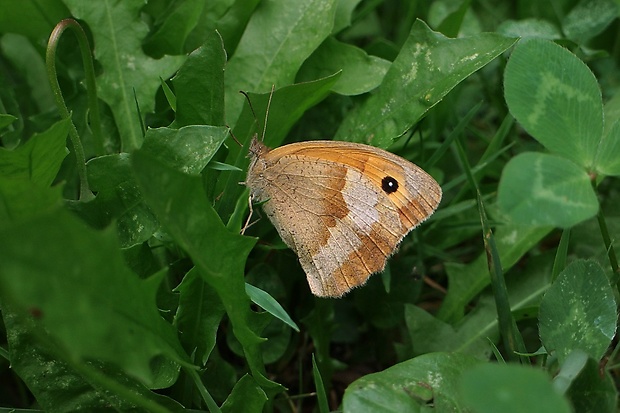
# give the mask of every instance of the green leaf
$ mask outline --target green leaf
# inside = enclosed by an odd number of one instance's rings
[[[526,412],[533,413],[568,413],[572,411],[568,401],[555,391],[548,376],[541,371],[522,366],[512,365],[482,364],[464,373],[460,381],[460,393],[466,405],[476,413],[489,413],[493,412],[518,413]]]
[[[194,353],[196,362],[204,365],[215,346],[217,331],[225,310],[215,290],[203,280],[197,269],[193,268],[185,276],[175,290],[179,293],[179,304],[175,319],[175,324],[181,333],[181,341],[189,355]]]
[[[586,363],[577,376],[573,378],[571,385],[566,394],[570,398],[575,412],[590,412],[613,413],[617,412],[617,389],[614,381],[607,369],[601,369],[599,362],[589,358]]]
[[[494,299],[490,292],[485,292],[476,300],[476,306],[461,319],[451,325],[440,320],[421,308],[410,304],[405,306],[405,320],[408,332],[411,338],[413,350],[413,355],[442,351],[456,352],[470,355],[483,360],[487,360],[492,350],[488,342],[496,343],[499,337],[498,328],[498,317]],[[538,305],[542,296],[550,284],[550,270],[554,258],[550,254],[530,258],[525,268],[515,275],[513,270],[507,279],[510,307],[513,314],[523,311],[528,311],[531,316],[536,314]]]
[[[455,397],[457,381],[462,373],[478,363],[476,359],[456,353],[431,353],[395,365],[381,372],[366,375],[355,381],[346,389],[343,401],[343,413],[370,411],[377,413],[410,412],[422,411],[423,406],[432,400],[435,410],[439,412],[450,411],[461,411],[462,407],[459,400]]]
[[[336,93],[347,95],[356,95],[368,92],[379,86],[391,63],[378,57],[369,55],[363,50],[348,44],[340,42],[333,37],[328,37],[314,53],[305,61],[298,74],[297,78],[298,82],[318,79],[342,71],[342,75],[332,89]]]
[[[588,169],[594,168],[595,155],[602,135],[603,119],[601,92],[595,77],[586,65],[569,51],[549,41],[538,39],[523,39],[515,48],[506,67],[504,77],[505,98],[511,113],[524,128],[531,135],[549,150],[563,156]]]
[[[18,119],[18,118],[10,114],[0,113],[0,129],[2,129],[6,127]]]
[[[160,82],[160,78],[167,79],[178,67],[185,57],[181,56],[166,56],[157,60],[150,58],[143,53],[141,43],[148,32],[148,27],[140,17],[140,10],[144,5],[143,0],[128,0],[120,2],[109,0],[103,0],[95,2],[86,2],[79,0],[66,0],[65,4],[69,7],[73,16],[86,22],[93,36],[95,45],[94,49],[95,57],[101,65],[103,71],[97,80],[98,96],[109,105],[120,132],[122,152],[131,152],[142,145],[142,133],[136,105],[136,99],[142,113],[150,113],[154,108],[154,98]]]
[[[25,221],[33,217],[55,209],[59,207],[63,204],[62,191],[62,186],[51,187],[42,187],[27,181],[5,179],[0,176],[0,228],[9,227],[14,223]]]
[[[175,123],[178,127],[197,124],[220,126],[225,125],[224,108],[224,69],[226,62],[226,54],[222,40],[217,32],[212,32],[202,46],[191,53],[177,74],[172,80],[177,98],[177,107]]]
[[[198,175],[209,162],[229,134],[229,129],[224,126],[193,125],[183,127],[179,129],[164,128],[148,129],[143,146],[144,151],[167,166],[188,174]]]
[[[161,276],[141,280],[127,268],[114,233],[109,230],[98,232],[87,226],[65,210],[58,209],[5,229],[0,232],[0,259],[3,263],[3,269],[0,273],[0,286],[4,299],[21,309],[37,314],[44,326],[70,356],[77,359],[92,358],[113,363],[148,385],[153,385],[159,380],[151,368],[154,357],[162,355],[179,363],[187,360],[171,326],[162,319],[155,304],[155,296]]]
[[[498,26],[497,31],[505,36],[516,37],[532,37],[552,40],[556,39],[560,39],[562,35],[559,29],[552,23],[546,20],[535,18],[526,18],[528,19],[516,20],[507,20],[503,22]]]
[[[205,6],[205,2],[200,0],[185,0],[169,4],[173,7],[167,8],[165,18],[163,22],[144,44],[144,48],[147,53],[158,58],[166,54],[176,55],[184,52],[184,46],[187,38],[191,32],[196,26]]]
[[[270,314],[282,321],[296,331],[299,332],[299,328],[280,304],[270,295],[266,292],[250,284],[246,283],[246,292],[251,300]]]
[[[540,305],[539,322],[539,328],[541,340],[548,352],[556,354],[561,364],[571,352],[576,349],[580,349],[596,360],[600,360],[610,344],[615,334],[617,317],[616,306],[612,289],[606,276],[601,267],[594,261],[579,260],[570,264],[559,276],[545,295]]]
[[[254,245],[255,240],[228,231],[206,197],[200,178],[188,176],[169,168],[158,162],[143,151],[136,151],[132,157],[132,165],[143,195],[155,212],[160,221],[177,243],[189,254],[204,280],[216,291],[225,309],[232,324],[234,335],[242,345],[248,363],[254,378],[263,388],[273,392],[278,390],[278,386],[266,378],[260,352],[260,344],[263,340],[252,330],[252,313],[250,309],[250,300],[245,292],[244,267],[247,256]]]
[[[0,175],[6,178],[25,180],[44,186],[50,185],[56,176],[67,153],[65,144],[70,124],[69,120],[63,120],[56,123],[44,132],[34,135],[24,144],[13,150],[9,150],[0,147]]]
[[[181,411],[182,406],[169,398],[150,391],[139,382],[125,374],[113,364],[91,361],[87,364],[80,361],[76,363],[70,356],[64,361],[62,350],[54,346],[52,341],[33,317],[28,317],[11,310],[5,304],[2,308],[3,321],[7,331],[11,368],[24,382],[35,396],[39,405],[47,411],[102,411],[112,408],[121,411],[136,409],[137,405],[129,400],[136,401],[142,408],[162,411],[165,407],[171,411]],[[89,374],[89,369],[96,370],[101,376]],[[88,369],[80,368],[88,365]]]
[[[252,16],[234,54],[230,59],[226,68],[226,96],[233,96],[237,91],[268,92],[274,84],[279,88],[293,83],[297,72],[303,63],[331,32],[337,3],[335,0],[312,0],[303,2],[292,8],[287,0],[275,0],[268,3],[261,3]],[[235,125],[242,108],[243,101],[239,99],[226,99],[226,113],[228,124]]]
[[[503,170],[498,189],[498,206],[510,217],[512,222],[523,225],[534,226],[553,226],[568,228],[594,216],[598,210],[598,202],[587,173],[572,162],[557,156],[538,153],[523,153],[510,160]]]
[[[266,394],[252,377],[246,374],[236,383],[231,393],[224,403],[221,408],[222,413],[235,413],[239,412],[258,413],[262,413],[265,403],[268,399]]]
[[[581,44],[586,42],[603,31],[607,27],[617,18],[620,11],[619,4],[613,0],[580,0],[564,18],[562,22],[562,28],[564,33],[567,38]]]
[[[464,313],[465,308],[490,282],[486,254],[482,253],[469,264],[445,263],[450,287],[437,316],[441,320],[452,323],[458,321]],[[504,225],[497,228],[495,235],[502,265],[506,271],[516,264],[526,253],[551,231],[550,227],[528,227],[516,225]]]
[[[360,142],[384,148],[388,147],[396,138],[402,135],[432,107],[441,101],[446,94],[467,77],[484,66],[512,45],[516,40],[491,33],[483,34],[468,38],[450,39],[430,30],[426,24],[418,20],[413,26],[406,42],[401,49],[399,54],[390,67],[377,93],[370,96],[366,102],[348,115],[340,126],[334,139]]]

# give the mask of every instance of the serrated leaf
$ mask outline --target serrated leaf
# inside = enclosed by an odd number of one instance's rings
[[[77,359],[92,358],[114,363],[129,374],[150,385],[158,380],[151,368],[152,358],[161,355],[178,362],[187,360],[171,326],[162,319],[155,304],[155,295],[161,277],[141,280],[127,268],[114,233],[109,230],[99,232],[87,226],[65,210],[57,209],[23,223],[6,228],[0,233],[0,260],[4,263],[0,272],[0,283],[3,298],[20,309],[36,313],[46,328],[58,341],[69,355]]]
[[[176,129],[166,128],[148,129],[143,147],[144,151],[167,166],[188,174],[198,175],[208,163],[224,141],[229,135],[229,129],[223,126],[191,125]]]
[[[92,376],[85,376],[86,371],[74,368],[75,360],[63,360],[62,350],[53,345],[53,342],[32,317],[21,315],[4,305],[2,309],[3,322],[6,327],[11,367],[33,393],[41,407],[47,411],[103,411],[112,408],[121,411],[129,411],[138,407],[124,398],[126,391],[145,408],[157,406],[162,410],[164,405],[171,411],[182,411],[182,406],[170,398],[154,393],[110,363],[92,362],[87,363],[89,369],[97,370],[99,374],[105,375],[105,379],[99,382]],[[110,381],[124,390],[119,393],[105,387]]]
[[[587,173],[581,168],[570,161],[557,156],[539,153],[523,153],[510,160],[503,170],[498,189],[498,205],[511,219],[516,224],[535,226],[554,226],[564,228],[568,228],[594,216],[598,210],[598,202]]]
[[[301,2],[293,8],[287,0],[276,0],[259,4],[250,20],[235,52],[228,62],[226,69],[226,96],[233,96],[237,91],[268,92],[274,84],[279,88],[293,83],[296,74],[304,61],[323,41],[331,33],[337,2],[333,0],[313,0]],[[228,124],[236,124],[244,102],[239,99],[226,99],[226,113]]]
[[[0,147],[0,175],[7,178],[30,181],[41,186],[48,186],[53,182],[67,153],[65,144],[68,134],[70,124],[69,120],[61,120],[53,125],[46,131],[33,136],[24,144],[13,150],[8,150]]]
[[[395,139],[403,134],[432,107],[441,101],[444,96],[458,84],[474,72],[484,66],[512,45],[516,40],[491,33],[487,33],[468,38],[450,39],[430,30],[426,24],[418,20],[413,26],[406,42],[387,72],[379,89],[362,105],[348,115],[340,126],[334,139],[365,143],[384,148],[388,147]]]
[[[350,413],[368,411],[372,411],[376,413],[411,412],[421,411],[422,407],[432,400],[434,407],[438,412],[463,410],[460,402],[455,396],[457,382],[461,374],[466,370],[479,363],[476,359],[457,353],[433,353],[420,356],[397,364],[381,372],[366,375],[350,384],[346,390],[343,400],[343,413]]]
[[[569,51],[549,41],[538,39],[523,39],[515,48],[506,67],[504,77],[505,98],[511,113],[524,128],[531,135],[549,150],[563,156],[588,169],[595,168],[595,157],[602,134],[603,122],[602,97],[596,78],[586,65]]]
[[[223,404],[221,408],[222,413],[253,412],[259,413],[262,412],[265,404],[268,399],[266,394],[252,377],[246,374],[238,381],[229,396]]]
[[[594,359],[598,360],[603,356],[616,332],[617,313],[614,295],[608,280],[600,265],[593,261],[577,260],[569,265],[561,273],[545,295],[540,305],[539,320],[539,328],[541,340],[547,351],[555,353],[562,364],[571,351],[579,349],[585,352]]]
[[[222,40],[218,33],[214,31],[207,38],[204,44],[199,48],[191,53],[186,61],[172,80],[177,98],[177,108],[175,120],[175,126],[180,127],[194,124],[220,126],[225,125],[224,106],[224,70],[226,62],[226,54]]]
[[[136,151],[132,157],[133,169],[145,198],[156,213],[160,221],[177,243],[189,254],[204,280],[216,291],[231,321],[234,334],[241,344],[254,378],[264,388],[271,392],[278,391],[279,386],[266,378],[261,357],[260,344],[263,340],[252,329],[252,313],[250,309],[250,300],[245,292],[244,267],[247,256],[253,247],[255,240],[228,231],[206,197],[200,178],[188,176],[169,168],[158,162],[143,151]]]
[[[121,2],[110,0],[104,0],[93,2],[77,0],[66,0],[65,4],[69,7],[73,16],[86,22],[94,38],[94,51],[95,57],[101,65],[103,73],[97,78],[98,96],[109,105],[121,135],[121,147],[123,152],[131,152],[142,145],[142,132],[135,100],[136,98],[142,114],[153,111],[155,94],[159,86],[160,78],[167,79],[186,58],[182,56],[166,56],[157,60],[150,58],[143,53],[141,43],[148,32],[148,27],[140,17],[140,10],[144,5],[143,0],[126,0]]]

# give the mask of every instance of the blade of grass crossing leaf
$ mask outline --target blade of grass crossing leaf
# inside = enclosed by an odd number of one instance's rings
[[[487,336],[487,340],[497,361],[503,364],[506,364],[505,360],[503,356],[493,341],[488,337]]]
[[[192,378],[196,387],[199,391],[203,400],[211,413],[220,413],[221,411],[217,404],[203,384],[196,370],[191,368],[185,368],[186,373]]]
[[[141,111],[137,95],[135,88],[133,89],[132,89],[138,117],[142,134],[142,140],[146,134],[146,128],[143,117]]]
[[[275,317],[279,319],[299,333],[299,328],[282,307],[270,294],[250,284],[246,283],[246,292],[252,301],[256,304]]]
[[[507,114],[497,131],[493,137],[487,148],[481,157],[478,163],[481,163],[491,157],[497,152],[499,151],[504,141],[515,122],[515,119],[509,114]]]
[[[314,354],[312,356],[313,370],[313,374],[315,385],[318,402],[319,412],[322,413],[328,413],[330,411],[324,386],[322,378],[316,362]]]
[[[552,277],[551,282],[555,281],[560,272],[565,268],[568,251],[569,242],[570,238],[570,228],[568,228],[563,230],[554,261],[552,272]]]
[[[461,143],[457,140],[457,145],[459,156],[463,165],[464,171],[472,188],[474,188],[476,192],[483,233],[483,238],[487,255],[488,266],[497,309],[499,328],[506,351],[508,351],[508,359],[520,358],[522,364],[528,364],[527,357],[517,356],[515,352],[525,353],[526,349],[521,334],[517,328],[516,323],[512,315],[505,281],[497,248],[493,234],[489,224],[479,188],[472,174],[467,157]]]
[[[454,140],[456,138],[461,135],[465,128],[470,122],[472,118],[476,115],[480,108],[482,103],[480,102],[469,111],[461,120],[451,132],[446,139],[439,148],[438,148],[425,165],[428,168],[432,167],[443,156],[450,146]]]

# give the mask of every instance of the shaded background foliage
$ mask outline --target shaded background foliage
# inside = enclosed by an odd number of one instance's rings
[[[620,232],[618,177],[620,173],[620,99],[618,95],[618,1],[606,0],[559,0],[551,2],[313,0],[293,5],[283,0],[17,1],[0,0],[0,302],[2,325],[0,406],[58,411],[333,411],[617,411],[616,342],[618,266],[614,246]],[[261,218],[245,236],[238,235],[247,214],[247,193],[242,186],[249,138],[265,129],[269,147],[306,139],[346,139],[386,148],[422,166],[441,183],[445,196],[437,214],[405,240],[385,271],[339,301],[312,297],[294,254],[286,249],[268,221]],[[54,61],[58,80],[72,120],[60,119],[46,70],[45,47],[56,23],[71,17],[78,21],[93,49],[96,101],[88,97],[88,78],[73,25],[61,36]],[[272,86],[276,85],[266,125],[265,114]],[[238,90],[248,91],[251,108]],[[88,162],[80,163],[80,144]]]

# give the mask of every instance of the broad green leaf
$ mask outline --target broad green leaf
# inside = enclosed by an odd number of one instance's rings
[[[242,345],[248,363],[254,378],[262,387],[270,392],[277,391],[278,386],[266,378],[261,358],[260,345],[263,341],[252,329],[252,313],[250,307],[250,300],[245,292],[244,267],[247,256],[254,245],[255,240],[228,231],[206,197],[200,178],[188,176],[169,168],[158,162],[143,151],[136,151],[132,157],[132,165],[143,195],[173,239],[189,254],[204,280],[216,291],[231,321],[234,334]]]
[[[581,0],[576,5],[563,19],[562,24],[562,28],[564,33],[567,38],[581,44],[586,42],[603,31],[611,22],[618,18],[620,8],[618,2],[611,0]]]
[[[460,392],[462,399],[473,412],[480,413],[493,413],[497,412],[514,413],[528,412],[533,413],[568,413],[572,411],[568,401],[555,391],[548,376],[544,372],[528,367],[515,365],[481,364],[465,372],[461,378],[459,385]]]
[[[224,126],[192,125],[176,129],[166,128],[148,129],[143,146],[144,151],[167,166],[188,174],[197,175],[203,170],[229,134],[229,129]]]
[[[68,16],[68,10],[61,0],[50,0],[45,3],[45,7],[41,7],[41,4],[34,2],[24,2],[14,3],[13,0],[0,0],[0,8],[3,12],[0,15],[0,25],[3,33],[16,33],[24,35],[35,41],[48,38],[55,24],[59,21]]]
[[[129,155],[125,153],[103,156],[91,159],[87,164],[88,177],[92,189],[97,192],[95,200],[87,203],[80,202],[68,203],[69,207],[94,228],[103,228],[109,225],[113,219],[116,226],[120,244],[125,249],[147,241],[159,227],[158,222],[149,208],[145,205],[131,171]]]
[[[294,7],[286,0],[273,0],[260,3],[251,18],[236,50],[226,66],[226,95],[232,97],[240,90],[256,92],[268,92],[274,84],[278,89],[293,83],[297,72],[303,63],[332,31],[336,0],[312,0],[299,3]],[[227,120],[230,125],[235,125],[244,104],[241,99],[226,99],[226,112]]]
[[[0,176],[0,228],[8,227],[14,223],[26,221],[35,216],[54,210],[62,205],[64,201],[62,197],[62,186],[51,187],[43,187],[28,181],[5,179]]]
[[[340,42],[330,35],[321,45],[304,63],[297,77],[298,82],[318,79],[342,71],[341,75],[332,90],[336,93],[347,95],[356,95],[368,92],[379,86],[391,63],[378,57],[369,55],[362,49]]]
[[[561,273],[545,295],[540,305],[539,326],[541,341],[548,352],[556,354],[560,362],[564,361],[571,351],[578,349],[582,350],[595,360],[600,360],[610,344],[615,334],[617,318],[616,305],[613,292],[608,280],[600,265],[593,261],[579,260],[572,263]]]
[[[491,33],[482,34],[468,38],[450,39],[430,30],[424,23],[418,20],[413,26],[408,39],[401,49],[399,55],[389,68],[379,89],[362,105],[350,113],[341,125],[334,139],[360,142],[384,148],[388,147],[396,138],[402,135],[430,109],[442,100],[445,95],[464,79],[487,64],[513,44],[516,40]]]
[[[28,83],[30,90],[32,100],[37,106],[40,112],[44,112],[57,109],[56,108],[54,99],[45,68],[45,63],[39,49],[31,42],[27,38],[23,36],[5,32],[0,39],[0,47],[4,56],[18,70],[22,73]],[[6,14],[8,8],[18,8],[23,10],[25,4],[21,3],[19,7],[1,7]],[[0,23],[0,27],[6,30],[6,25]],[[4,127],[0,121],[0,128]]]
[[[108,155],[97,157],[92,159],[87,162],[87,171],[89,183],[93,191],[98,192],[113,189],[119,185],[132,179],[131,174],[130,156],[126,153],[119,153],[121,154]]]
[[[207,283],[203,279],[195,267],[186,274],[181,283],[175,290],[180,293],[178,310],[175,316],[175,325],[181,333],[180,338],[188,354],[195,354],[196,363],[204,366],[216,342],[216,334],[222,318],[225,313],[224,308],[214,289]]]
[[[222,40],[217,32],[211,32],[203,46],[191,53],[186,61],[172,80],[177,98],[177,107],[175,125],[179,127],[194,124],[199,124],[220,126],[225,124],[224,109],[224,69],[226,61],[226,54]]]
[[[66,144],[70,123],[67,119],[56,123],[43,133],[33,135],[27,142],[13,150],[8,150],[0,147],[0,175],[6,178],[26,180],[42,186],[48,186],[53,182],[67,153]]]
[[[221,407],[222,413],[236,413],[238,412],[259,413],[263,412],[264,406],[268,399],[266,394],[252,377],[246,374],[238,381],[229,396]]]
[[[445,263],[450,287],[437,316],[441,320],[451,323],[455,322],[462,318],[466,306],[486,287],[490,284],[490,279],[486,254],[482,253],[469,264]],[[551,227],[530,227],[514,225],[504,225],[496,228],[495,235],[496,241],[502,266],[506,272],[516,263],[535,245],[551,231]]]
[[[144,48],[147,53],[156,57],[160,57],[166,54],[175,55],[183,53],[186,39],[197,24],[205,6],[205,2],[200,0],[186,0],[172,3],[172,7],[167,7],[165,19],[155,32],[147,38],[144,44]]]
[[[554,226],[564,228],[568,228],[594,216],[598,210],[598,202],[587,173],[581,168],[570,161],[557,156],[539,153],[523,153],[510,160],[503,170],[498,189],[498,205],[510,218],[513,223],[531,226]]]
[[[64,210],[58,209],[0,231],[0,260],[3,264],[0,274],[0,285],[4,300],[22,311],[27,310],[37,315],[43,325],[69,356],[75,359],[96,359],[116,364],[124,371],[148,385],[154,385],[159,379],[152,370],[153,357],[162,356],[177,362],[186,362],[186,357],[171,326],[161,317],[155,304],[155,296],[161,276],[140,280],[126,265],[113,230],[95,231]]]
[[[485,293],[478,299],[475,307],[460,320],[452,325],[448,324],[433,316],[419,307],[412,305],[405,305],[405,320],[408,332],[411,338],[414,355],[440,351],[450,351],[467,354],[477,358],[487,360],[491,352],[489,341],[496,343],[499,338],[498,327],[498,317],[494,299],[491,293]],[[543,255],[529,259],[526,267],[516,274],[512,272],[507,278],[507,283],[511,308],[514,313],[537,307],[543,294],[548,288],[550,284],[550,270],[553,260],[551,255]]]
[[[299,328],[284,309],[273,297],[266,292],[250,284],[246,283],[246,292],[251,300],[270,314],[286,324],[299,333]]]
[[[593,74],[583,62],[567,50],[549,41],[538,39],[523,39],[515,48],[505,69],[504,80],[505,98],[511,113],[524,128],[531,135],[549,150],[563,156],[588,169],[593,168],[598,145],[602,135],[603,119],[601,91]]]
[[[0,129],[2,129],[6,127],[18,119],[18,118],[10,114],[1,113],[0,116]]]
[[[584,368],[581,369],[579,375],[573,378],[571,385],[566,394],[571,401],[575,412],[589,412],[612,413],[617,412],[617,389],[614,381],[607,369],[601,369],[600,363],[590,358],[587,362]]]
[[[338,33],[342,30],[349,27],[351,24],[352,15],[355,9],[362,0],[338,0],[337,5],[334,21],[334,26],[332,30],[332,34]]]
[[[94,2],[77,0],[66,0],[65,4],[69,7],[73,16],[86,22],[94,39],[94,54],[102,69],[102,74],[97,78],[98,96],[109,105],[120,132],[122,152],[131,152],[142,145],[142,134],[136,100],[142,114],[150,113],[154,108],[154,98],[160,83],[160,78],[167,79],[186,58],[182,56],[166,56],[157,60],[150,58],[143,53],[141,43],[148,32],[148,26],[140,19],[140,10],[144,5],[143,0],[126,0],[121,2],[110,0],[103,0]]]
[[[88,365],[72,360],[63,360],[63,356],[67,357],[60,348],[56,347],[34,318],[13,311],[5,304],[2,308],[3,321],[7,331],[11,368],[24,382],[36,398],[38,404],[47,411],[102,411],[112,408],[121,411],[128,411],[138,407],[127,399],[137,401],[142,408],[154,411],[181,411],[183,407],[171,399],[148,390],[144,385],[126,375],[113,364],[89,361],[87,370],[81,367]],[[105,387],[111,381],[115,387]],[[89,375],[91,369],[97,372],[93,375]],[[115,392],[120,388],[122,392]]]
[[[471,357],[455,353],[431,353],[394,365],[381,372],[366,375],[350,384],[346,390],[343,401],[343,413],[349,413],[371,411],[376,413],[411,412],[424,411],[422,407],[432,400],[435,410],[439,412],[452,411],[462,411],[462,406],[456,395],[456,385],[462,373],[480,362]]]
[[[550,22],[549,21],[537,18],[526,18],[528,19],[516,20],[508,20],[503,22],[498,26],[497,31],[505,36],[516,37],[530,37],[553,40],[562,38],[562,34],[556,25]]]

